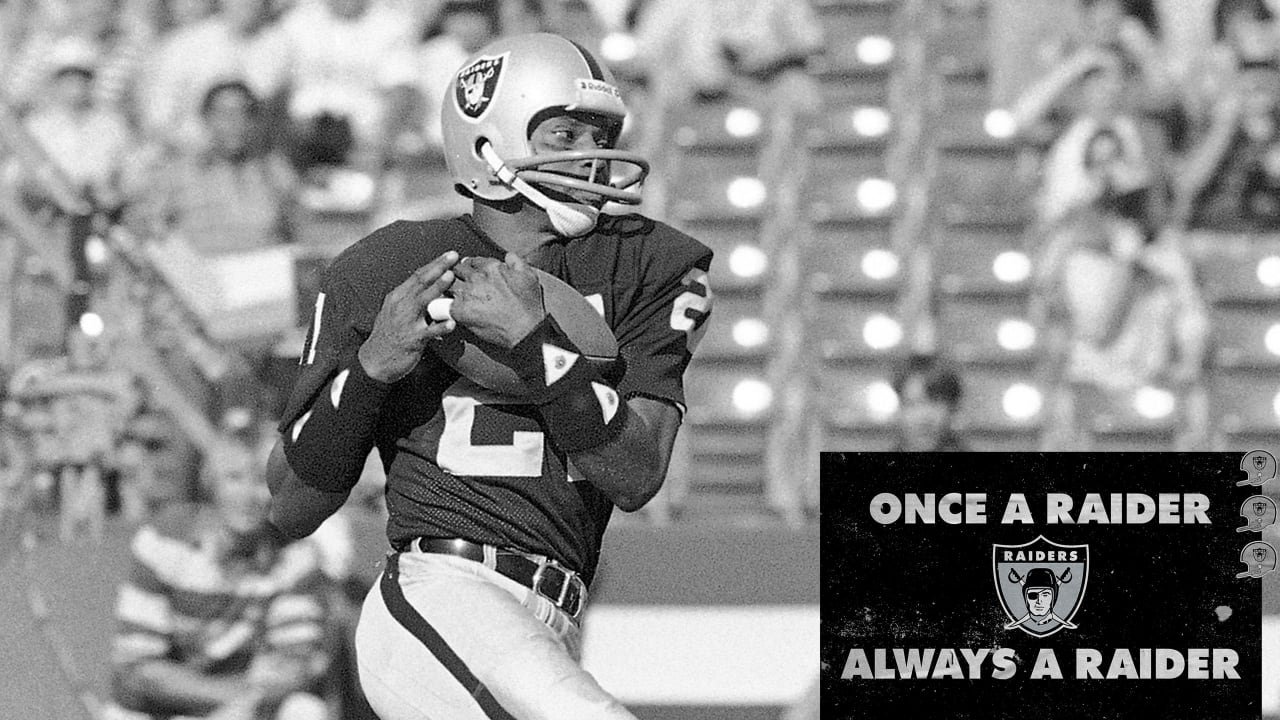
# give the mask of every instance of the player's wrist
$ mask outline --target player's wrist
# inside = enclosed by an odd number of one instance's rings
[[[553,316],[547,315],[512,350],[516,371],[529,390],[527,399],[539,408],[545,430],[566,454],[590,450],[610,442],[622,431],[628,412],[617,391],[589,361],[560,327]]]
[[[371,382],[386,386],[400,379],[405,373],[401,373],[398,377],[390,363],[380,360],[376,349],[368,340],[357,350],[351,370],[357,371]]]
[[[337,373],[313,401],[309,410],[291,426],[285,438],[285,452],[290,468],[304,484],[325,492],[348,492],[358,481],[374,439],[382,404],[390,390],[390,384],[375,379],[366,372],[356,353],[351,353],[339,367]]]

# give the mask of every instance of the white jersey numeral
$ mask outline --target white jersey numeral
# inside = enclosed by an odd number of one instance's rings
[[[538,477],[542,475],[544,448],[544,435],[541,431],[512,430],[512,444],[500,445],[474,445],[471,439],[478,412],[488,410],[495,414],[499,411],[486,408],[482,400],[465,395],[446,394],[442,399],[442,411],[444,415],[444,427],[440,435],[436,461],[441,469],[458,476],[519,477]]]
[[[694,268],[684,276],[681,283],[690,288],[677,297],[673,305],[670,320],[671,329],[686,332],[688,351],[692,353],[703,336],[707,326],[705,320],[711,311],[713,303],[713,294],[709,286],[707,272]]]

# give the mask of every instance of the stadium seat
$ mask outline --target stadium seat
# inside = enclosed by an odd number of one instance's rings
[[[938,203],[942,210],[943,218],[949,224],[971,224],[986,223],[1005,224],[1025,222],[1032,189],[1022,173],[1018,156],[1013,150],[1005,148],[943,149],[935,185]]]
[[[844,102],[830,102],[811,123],[805,134],[806,143],[810,150],[820,150],[824,151],[872,149],[882,152],[890,140],[894,129],[894,120],[888,108],[882,105],[867,104],[855,100]]]
[[[732,294],[722,294],[716,297],[713,313],[705,334],[697,348],[697,358],[711,360],[753,360],[762,362],[773,346],[771,333],[764,316],[759,296]]]
[[[880,66],[892,61],[892,51],[887,59],[879,48],[859,44],[867,37],[892,39],[895,35],[895,23],[900,3],[892,2],[868,1],[856,2],[847,0],[843,2],[826,2],[815,6],[823,27],[827,45],[821,64],[824,70],[841,71],[856,70],[871,66]]]
[[[1216,366],[1226,368],[1280,368],[1280,305],[1264,306],[1232,305],[1214,307],[1211,311],[1210,329],[1213,335],[1211,344],[1213,361]]]
[[[1280,302],[1280,238],[1252,238],[1240,235],[1212,233],[1196,233],[1189,237],[1186,245],[1196,269],[1206,300],[1216,303],[1235,302],[1249,303],[1264,302]]]
[[[1032,273],[1031,261],[1021,247],[1021,237],[1016,233],[961,227],[943,227],[935,230],[932,240],[934,271],[939,290],[948,295],[1025,296]]]
[[[891,434],[898,415],[898,399],[891,386],[893,370],[893,363],[882,363],[877,365],[854,367],[827,367],[823,369],[819,382],[818,409],[822,417],[822,424],[828,434],[840,434],[858,432]]]
[[[826,297],[812,303],[808,311],[807,322],[816,352],[826,363],[881,363],[904,357],[908,344],[903,323],[896,317],[893,303],[885,299],[871,298]]]
[[[696,505],[708,499],[718,502],[727,500],[736,507],[744,500],[749,504],[763,502],[763,491],[766,468],[764,457],[772,398],[760,366],[712,362],[697,358],[687,371],[684,384],[688,409],[682,441],[689,461],[685,482],[689,495],[685,504]]]
[[[877,152],[846,151],[819,154],[812,156],[803,196],[809,200],[809,211],[813,219],[820,222],[856,220],[871,217],[891,216],[897,208],[897,189],[886,177],[883,153]]]
[[[1013,131],[1012,116],[1005,116],[1003,125],[999,124],[1000,117],[993,116],[989,126],[988,117],[992,110],[990,89],[985,80],[963,77],[945,77],[941,86],[943,106],[946,114],[946,121],[938,125],[936,138],[940,147],[954,150],[1007,148],[1012,146],[1010,137]],[[1003,135],[999,137],[992,132]]]
[[[1028,370],[1009,368],[991,368],[979,366],[963,366],[961,370],[964,392],[957,420],[958,430],[967,435],[977,433],[1033,433],[1039,430],[1044,421],[1049,400],[1048,388]]]
[[[758,148],[765,136],[767,115],[759,109],[737,101],[724,100],[722,101],[694,102],[681,107],[673,123],[673,138],[676,144],[684,148],[713,149],[728,153],[753,151]]]
[[[907,275],[906,258],[899,257],[892,249],[891,224],[885,219],[876,219],[867,222],[816,226],[805,249],[802,263],[811,288],[820,293],[892,296],[897,294]]]
[[[688,421],[696,424],[738,426],[763,426],[770,417],[773,405],[773,393],[765,378],[762,365],[736,362],[714,362],[696,357],[686,373],[685,386]]]
[[[673,214],[677,220],[686,222],[754,218],[760,217],[768,201],[769,189],[765,180],[758,177],[757,161],[754,157],[731,155],[714,152],[687,152],[680,158],[675,179],[671,184],[669,192],[673,200]]]
[[[948,356],[964,363],[1029,365],[1039,360],[1042,341],[1037,328],[1026,319],[1024,304],[1018,300],[949,298],[940,304],[937,325],[940,345]]]
[[[1037,450],[1040,446],[1040,431],[1037,426],[1020,429],[990,430],[971,430],[959,433],[962,441],[967,449],[974,452],[1027,452]]]
[[[937,26],[938,30],[930,38],[934,65],[944,76],[985,77],[988,65],[988,27],[985,3],[979,2],[951,0],[940,4],[940,21]]]
[[[679,228],[708,246],[714,253],[710,274],[711,287],[718,297],[732,293],[748,293],[760,290],[766,281],[770,268],[770,259],[760,246],[759,225],[755,220],[749,218],[717,221],[705,221],[684,223]]]
[[[1177,394],[1165,388],[1148,387],[1127,391],[1109,391],[1096,388],[1082,387],[1075,392],[1075,411],[1078,424],[1093,435],[1095,443],[1105,445],[1121,445],[1139,448],[1171,442],[1178,427],[1184,424],[1184,402]]]
[[[820,57],[811,63],[813,75],[819,80],[821,94],[826,103],[838,103],[885,107],[889,101],[889,90],[890,72],[886,66],[871,66],[853,69],[832,69],[824,58]]]
[[[1214,371],[1210,377],[1210,410],[1214,428],[1230,435],[1267,436],[1273,444],[1276,437],[1280,435],[1280,380],[1274,371]]]

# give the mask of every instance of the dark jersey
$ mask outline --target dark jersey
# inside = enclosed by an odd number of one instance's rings
[[[387,471],[388,538],[396,549],[417,537],[455,537],[548,555],[591,578],[595,568],[601,539],[614,505],[590,483],[579,480],[564,454],[544,431],[536,408],[489,392],[455,372],[428,349],[416,369],[394,385],[382,408],[375,440]],[[693,239],[661,223],[637,215],[603,216],[597,229],[586,237],[557,241],[540,252],[535,265],[569,283],[600,311],[615,334],[626,369],[617,386],[621,397],[646,396],[684,408],[682,376],[712,306],[707,278],[712,252]],[[392,223],[342,252],[323,274],[314,317],[301,360],[303,367],[279,429],[287,433],[368,336],[386,294],[419,268],[450,248],[465,256],[504,257],[505,251],[476,228],[469,215],[447,220]]]

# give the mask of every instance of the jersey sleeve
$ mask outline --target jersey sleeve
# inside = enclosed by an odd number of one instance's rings
[[[706,328],[712,310],[713,294],[707,277],[712,255],[709,249],[701,248],[702,252],[683,263],[666,263],[645,273],[642,298],[615,330],[621,353],[626,362],[626,371],[618,388],[623,397],[646,396],[674,403],[683,412],[685,403],[682,377]]]
[[[358,329],[356,321],[356,299],[345,284],[325,277],[316,298],[313,314],[299,360],[300,367],[277,430],[284,434],[309,409],[316,397],[336,374],[343,359],[358,351],[366,333]]]

